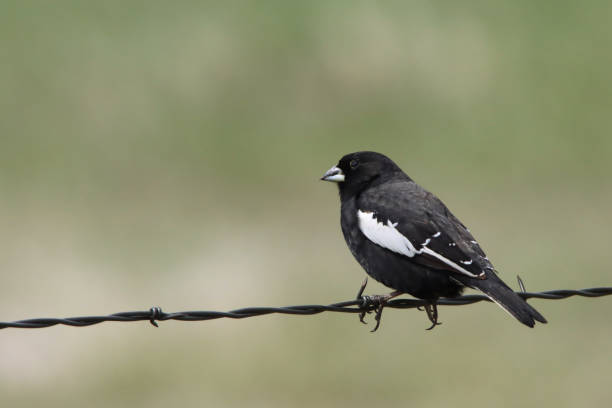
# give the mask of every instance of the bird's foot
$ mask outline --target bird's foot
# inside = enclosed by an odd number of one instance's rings
[[[373,301],[378,302],[379,306],[376,310],[375,319],[376,323],[374,328],[370,331],[373,333],[379,328],[381,320],[383,310],[387,302],[392,296],[388,295],[382,295],[372,296],[376,299]]]
[[[357,294],[357,300],[361,301],[361,308],[368,308],[371,306],[377,306],[376,309],[375,319],[376,323],[371,332],[375,332],[379,328],[381,320],[382,312],[387,302],[391,299],[402,294],[404,292],[395,291],[389,294],[381,295],[364,296],[363,293],[369,279],[366,276]],[[370,313],[370,310],[365,310],[359,314],[359,319],[361,323],[367,324],[364,319],[366,313]]]
[[[427,316],[432,324],[429,328],[425,329],[427,330],[431,330],[436,326],[442,324],[441,322],[438,322],[438,316],[437,305],[435,301],[434,302],[426,304],[424,307],[427,314]]]
[[[362,296],[362,307],[376,306],[375,319],[376,323],[374,328],[370,332],[375,332],[379,328],[381,320],[383,310],[387,303],[390,299],[402,293],[393,293],[381,295]],[[360,320],[362,323],[366,323],[363,319],[366,312],[363,312],[360,315]],[[369,311],[366,313],[371,313]]]

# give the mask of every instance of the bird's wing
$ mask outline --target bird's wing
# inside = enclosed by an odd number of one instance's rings
[[[477,242],[466,227],[455,217],[439,199],[410,180],[394,183],[386,183],[361,195],[358,201],[358,222],[360,231],[372,242],[391,251],[411,258],[414,262],[437,269],[463,274],[473,278],[485,278],[485,270],[493,270],[493,267]]]

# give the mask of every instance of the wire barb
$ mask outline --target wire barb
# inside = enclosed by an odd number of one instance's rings
[[[0,322],[0,329],[11,328],[44,328],[59,325],[63,325],[80,327],[93,325],[108,321],[126,322],[141,321],[148,321],[158,328],[157,320],[202,321],[224,318],[239,319],[269,314],[312,315],[324,312],[356,313],[360,314],[373,311],[377,306],[367,301],[360,296],[360,298],[328,305],[307,305],[280,307],[252,307],[233,310],[228,312],[212,311],[193,311],[166,313],[159,307],[153,307],[146,311],[121,312],[105,316],[90,316],[63,318],[39,318],[8,322]],[[575,296],[592,298],[612,295],[612,287],[599,287],[579,290],[555,290],[537,293],[525,292],[516,292],[524,299],[534,298],[538,299],[559,300]],[[471,304],[483,301],[492,302],[489,298],[483,295],[467,295],[454,298],[442,298],[437,301],[437,306],[457,306]],[[425,307],[428,303],[424,300],[411,298],[389,300],[385,306],[389,308],[406,309]]]
[[[524,293],[526,292],[526,289],[523,280],[519,277],[521,276],[517,275],[517,281],[521,291]]]
[[[149,311],[150,313],[150,318],[149,320],[152,325],[156,327],[159,327],[157,321],[163,313],[161,308],[157,306],[153,307],[151,307]]]

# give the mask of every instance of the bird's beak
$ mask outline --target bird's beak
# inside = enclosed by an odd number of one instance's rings
[[[336,166],[334,166],[325,173],[321,180],[333,182],[344,182],[345,180],[345,176],[341,169]]]

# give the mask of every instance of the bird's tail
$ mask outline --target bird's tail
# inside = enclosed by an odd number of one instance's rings
[[[531,306],[522,298],[503,282],[493,271],[486,273],[487,278],[480,280],[462,276],[458,279],[465,285],[482,291],[488,297],[508,312],[522,323],[530,327],[534,327],[536,321],[543,323],[547,323],[547,321],[536,309]]]

